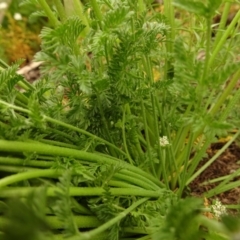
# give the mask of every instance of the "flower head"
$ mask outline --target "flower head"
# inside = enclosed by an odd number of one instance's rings
[[[0,5],[0,10],[5,9],[8,7],[8,6],[6,2],[1,2]]]
[[[14,16],[13,16],[16,21],[18,21],[22,20],[22,15],[19,13],[15,13]]]
[[[160,146],[164,147],[170,144],[169,143],[167,136],[162,136],[164,137],[160,137],[159,140]]]
[[[217,199],[213,205],[212,204],[212,209],[213,213],[218,220],[222,215],[226,214],[226,207],[222,205],[220,201]]]

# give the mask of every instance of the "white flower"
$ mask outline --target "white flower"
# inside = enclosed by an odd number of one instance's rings
[[[14,16],[13,16],[16,21],[18,21],[22,20],[22,15],[19,13],[15,13]]]
[[[160,146],[164,147],[170,144],[169,143],[167,136],[162,136],[164,137],[160,137],[159,140]]]
[[[0,9],[6,9],[8,6],[6,2],[1,2],[0,5]]]
[[[212,205],[212,209],[213,213],[217,219],[218,218],[219,218],[223,215],[227,213],[226,211],[226,207],[222,205],[220,201],[218,199],[216,200],[214,205]]]

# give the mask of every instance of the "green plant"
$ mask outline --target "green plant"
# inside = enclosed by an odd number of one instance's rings
[[[105,0],[100,1],[92,0],[85,8],[76,1],[71,1],[75,7],[75,13],[60,1],[53,1],[54,9],[45,0],[25,1],[38,2],[49,19],[51,27],[44,27],[41,33],[42,49],[35,58],[43,62],[41,79],[32,85],[16,74],[17,64],[1,71],[0,80],[0,153],[0,170],[3,174],[0,184],[1,198],[22,197],[25,201],[11,204],[3,220],[3,236],[7,239],[11,238],[9,231],[11,222],[23,207],[37,225],[34,233],[36,239],[61,239],[65,236],[69,239],[157,239],[161,236],[166,239],[189,239],[205,237],[209,239],[229,239],[229,232],[223,223],[208,219],[201,214],[201,204],[195,200],[181,200],[188,185],[238,137],[240,129],[233,137],[217,154],[197,171],[197,166],[204,156],[209,145],[216,140],[216,136],[223,134],[235,126],[228,122],[228,117],[240,95],[234,87],[240,75],[239,63],[222,63],[222,59],[226,58],[224,44],[232,44],[228,38],[240,16],[238,12],[233,21],[213,43],[211,37],[211,21],[221,2],[210,0],[206,4],[184,0],[174,1],[176,5],[199,15],[200,21],[191,30],[192,48],[187,48],[186,44],[189,40],[185,35],[178,37],[172,1],[165,1],[165,15],[153,10],[150,1],[134,0],[115,1]],[[239,185],[239,181],[232,183],[233,173],[211,192],[221,192]],[[198,60],[198,52],[203,46],[206,52],[204,61]],[[43,199],[35,198],[39,187],[44,185]],[[181,232],[180,222],[186,219],[184,226],[191,225],[188,232]],[[205,36],[206,41],[195,40],[193,36]],[[159,79],[155,79],[153,69],[160,73]],[[227,81],[230,76],[230,80],[226,87],[222,87]],[[172,226],[175,230],[166,235]],[[26,214],[24,221],[30,221]],[[38,211],[45,213],[39,217]],[[225,25],[222,19],[221,28]],[[194,224],[190,224],[190,220],[194,220]]]

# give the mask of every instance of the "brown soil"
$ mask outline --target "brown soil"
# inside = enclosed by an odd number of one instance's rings
[[[205,171],[190,184],[191,192],[192,195],[202,197],[205,193],[219,184],[221,182],[209,184],[202,184],[204,181],[205,183],[209,180],[228,175],[232,173],[237,169],[239,169],[240,165],[240,145],[235,142],[234,141],[224,153],[220,155],[218,159],[213,162]],[[229,191],[217,195],[213,198],[218,198],[222,203],[227,205],[238,204],[240,203],[240,186]],[[200,162],[198,168],[205,164],[214,154],[222,148],[225,142],[219,142],[211,145],[207,152],[208,157]],[[233,181],[240,180],[240,176],[233,179]]]

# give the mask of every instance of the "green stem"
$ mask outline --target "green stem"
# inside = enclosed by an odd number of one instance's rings
[[[139,168],[129,164],[123,161],[118,159],[108,158],[107,155],[105,156],[78,150],[74,149],[65,148],[43,144],[30,143],[14,141],[0,140],[0,151],[9,152],[13,153],[16,152],[34,152],[38,154],[57,156],[73,157],[74,158],[85,161],[90,162],[94,162],[113,165],[120,164],[124,169],[128,169],[151,180],[152,181],[160,187],[162,186],[162,183],[157,179],[152,176]]]
[[[99,96],[100,94],[96,91],[98,90],[94,89],[95,90],[97,94],[98,106],[101,118],[104,128],[103,127],[103,132],[105,132],[106,136],[111,144],[113,144],[113,142],[114,142],[110,133],[107,121],[105,117],[103,109],[101,103],[101,99],[100,101]],[[117,157],[117,155],[115,151],[115,149],[111,148],[109,148],[110,154],[115,157]],[[125,155],[128,157],[128,154]]]
[[[79,216],[74,216],[73,219],[74,223],[76,224],[78,228],[93,228],[97,227],[101,225],[101,222],[97,217],[93,216],[81,216],[77,215]],[[57,218],[59,217],[51,216],[47,216],[46,219],[46,221],[52,229],[63,229],[64,227],[63,223],[62,221]]]
[[[56,124],[80,133],[90,137],[99,141],[106,144],[107,145],[115,149],[120,153],[126,156],[126,153],[124,152],[120,149],[111,143],[101,138],[86,131],[78,128],[69,124],[63,122],[52,118],[44,115],[43,118],[44,119],[49,122]],[[14,105],[1,100],[0,101],[0,106],[1,104],[3,105],[18,111],[26,113],[29,115],[31,115],[31,111],[27,109],[20,107]]]
[[[205,78],[206,78],[208,71],[209,67],[208,69],[209,62],[210,52],[211,34],[211,18],[207,18],[206,20],[207,28],[206,39],[206,43],[205,56],[204,69],[200,83],[201,83],[200,86],[201,88],[202,86],[206,80]]]
[[[84,13],[83,5],[81,1],[77,0],[71,0],[73,1],[73,5],[76,12],[82,21],[83,23],[86,27],[83,32],[85,33],[83,34],[88,34],[90,30],[88,19]]]
[[[125,175],[120,173],[116,173],[115,175],[114,173],[114,180],[115,178],[125,182],[129,182],[130,183],[138,186],[148,190],[157,190],[158,188],[157,186],[157,188],[153,186],[147,182],[140,180],[140,179]]]
[[[207,198],[212,197],[227,191],[235,189],[238,189],[240,185],[240,181],[239,180],[237,181],[234,180],[234,181],[227,184],[225,184],[219,188],[218,189],[218,185],[217,188],[212,189],[204,194]]]
[[[235,87],[237,82],[238,82],[240,75],[240,70],[238,70],[233,77],[230,82],[227,86],[222,94],[215,104],[209,111],[210,114],[215,115],[219,110],[221,107],[223,103],[231,93],[231,92],[234,88]]]
[[[6,68],[10,67],[9,66],[6,62],[1,59],[0,60],[0,66],[1,66],[6,69]]]
[[[140,131],[138,135],[139,142],[140,142],[142,147],[145,149],[147,146],[147,145],[146,141],[142,135],[142,134]]]
[[[143,197],[158,198],[162,195],[163,191],[156,191],[148,190],[137,188],[117,188],[113,187],[115,188],[110,188],[110,191],[111,195],[116,196],[134,196]],[[98,196],[100,196],[104,195],[106,191],[104,188],[96,187],[70,187],[69,190],[69,196],[74,197]],[[3,198],[21,197],[25,197],[27,196],[37,189],[36,187],[6,187],[8,188],[4,188],[0,189],[0,197]],[[55,197],[59,195],[60,189],[56,187],[48,187],[46,191],[46,195],[49,197]],[[16,175],[26,175],[26,173],[20,173]],[[47,170],[45,170],[40,171],[43,172]],[[26,178],[23,180],[28,179],[30,178]],[[7,186],[6,184],[4,187]],[[0,182],[2,181],[1,179]]]
[[[129,153],[126,139],[125,125],[125,121],[126,117],[125,118],[126,113],[127,105],[125,105],[123,110],[122,125],[122,133],[123,141],[124,149],[127,155],[127,157],[129,161],[130,164],[133,165],[133,161]]]
[[[207,140],[205,142],[199,151],[195,153],[195,155],[191,161],[191,164],[188,170],[188,174],[187,179],[191,178],[191,177],[194,173],[195,171],[196,173],[196,169],[199,164],[199,163],[202,159],[202,158],[206,152],[211,143],[212,143],[215,136],[215,134],[212,134],[212,136],[208,136]]]
[[[76,224],[78,228],[93,228],[97,227],[101,225],[101,221],[96,218],[98,217],[92,216],[83,216],[79,215],[73,217]],[[62,229],[64,228],[63,223],[58,217],[54,216],[48,216],[44,219],[46,219],[46,222],[51,229]],[[7,224],[7,219],[3,217],[0,217],[0,230],[5,226],[3,225]]]
[[[155,145],[158,140],[159,136],[158,121],[157,114],[156,116],[156,112],[155,99],[157,102],[157,99],[155,91],[153,90],[150,94],[151,98],[152,110],[153,108],[152,113],[150,110],[147,118],[147,122],[149,129],[150,127],[151,132],[149,132],[149,136],[150,142],[151,145]],[[154,83],[154,78],[153,74],[151,61],[149,57],[150,56],[145,56],[144,61],[145,59],[144,64],[145,70],[147,74],[149,81],[150,86],[152,86]]]
[[[165,153],[159,144],[160,148],[160,154],[161,158],[159,159],[159,163],[157,168],[158,170],[157,176],[160,178],[162,173],[164,181],[167,188],[168,189],[169,189],[169,185],[168,180],[165,157]],[[158,114],[161,120],[161,131],[159,131],[159,134],[163,134],[162,135],[166,132],[166,128],[164,122],[164,116],[162,110],[162,105],[161,107],[158,101],[156,101],[157,108]]]
[[[14,166],[4,165],[0,165],[0,170],[1,172],[10,173],[19,173],[23,172],[36,170],[36,168],[34,168],[26,166]]]
[[[26,84],[22,81],[19,81],[17,84],[20,88],[26,91],[30,90],[29,89]]]
[[[28,166],[34,167],[47,168],[51,168],[53,164],[53,163],[48,161],[32,160],[27,161],[24,159],[9,157],[0,157],[0,165],[6,164],[7,165]]]
[[[63,171],[58,171],[54,169],[51,169],[47,170],[36,170],[24,172],[20,173],[5,177],[1,179],[0,180],[0,188],[2,188],[8,185],[21,181],[34,178],[43,177],[56,177],[60,176]]]
[[[174,153],[175,156],[180,156],[181,153],[185,146],[187,137],[191,128],[189,125],[187,126],[183,126],[178,130],[175,138],[174,139],[173,145]],[[179,164],[179,161],[177,161],[177,164]]]
[[[63,23],[67,18],[65,10],[63,5],[61,1],[62,0],[53,0],[55,5],[60,18]]]
[[[90,240],[104,240],[108,239],[109,235],[109,231],[105,231],[100,233],[99,232],[98,236]],[[52,235],[51,238],[51,240],[70,240],[74,237],[66,238],[66,234],[55,234],[57,235]],[[76,239],[81,240],[81,234],[79,233],[74,236],[75,238]]]
[[[78,199],[72,198],[71,199],[71,207],[73,210],[73,211],[78,213],[79,214],[87,215],[91,215],[92,213],[88,207],[83,205],[83,204],[78,201]]]
[[[26,107],[26,103],[25,105],[17,96],[14,102],[14,104],[24,108]]]
[[[55,27],[60,24],[59,23],[58,19],[55,16],[53,12],[45,0],[38,0],[38,1],[42,8],[45,12],[48,18],[49,18],[50,24],[54,27]]]
[[[101,11],[99,5],[96,0],[90,0],[90,3],[98,20],[101,27],[101,23],[103,19],[103,16]]]
[[[6,102],[1,100],[0,101],[0,107],[1,105],[1,104],[7,107],[24,113],[30,114],[31,112],[27,109],[20,107],[17,106]]]
[[[141,163],[140,161],[139,165],[144,162],[144,158],[145,159],[143,150],[141,146],[139,138],[136,139],[136,145],[135,143],[136,149],[137,153],[138,151],[138,156],[139,156]]]
[[[240,89],[238,89],[234,94],[232,98],[231,98],[226,106],[226,107],[222,112],[219,119],[221,121],[226,121],[226,120],[230,115],[232,111],[239,102],[240,96]]]
[[[99,227],[95,229],[88,232],[85,232],[81,234],[81,240],[89,240],[97,236],[101,233],[108,229],[113,225],[119,222],[131,212],[140,205],[147,201],[149,199],[147,198],[142,198],[134,203],[128,208],[122,212],[120,213],[115,217],[110,220]],[[69,238],[68,240],[79,240],[79,237],[71,237],[73,238]]]
[[[139,187],[143,188],[147,190],[158,190],[159,188],[158,186],[149,180],[147,178],[140,175],[132,172],[125,169],[122,169],[121,173],[115,173],[113,177],[114,181],[116,179],[120,181],[117,181],[124,184],[122,185],[121,185],[118,182],[118,186],[123,186],[126,187],[128,184],[128,188],[131,184],[132,187]],[[15,173],[19,173],[27,171],[36,171],[36,169],[28,167],[26,166],[46,167],[50,167],[54,164],[52,162],[34,161],[32,160],[27,162],[30,162],[30,164],[24,164],[24,160],[12,159],[12,161],[7,161],[3,159],[3,161],[0,157],[0,163],[5,163],[7,162],[7,165],[13,165],[13,166],[8,166],[0,165],[0,171],[5,172]],[[16,162],[16,165],[21,165],[19,166],[15,166],[12,164]],[[111,183],[111,180],[107,183],[111,186],[110,181]],[[5,159],[9,159],[10,158],[5,158]]]
[[[67,143],[71,144],[73,143],[77,145],[78,144],[76,139],[69,134],[68,134],[63,131],[56,129],[55,130],[55,126],[54,128],[51,128],[49,132],[49,128],[43,133],[45,133],[49,136],[47,137],[52,136],[52,133],[57,134],[58,138],[61,137],[61,141],[64,142],[69,142]],[[50,131],[50,135],[49,133]]]
[[[143,227],[145,228],[139,227],[123,227],[123,232],[130,233],[146,234],[150,234],[151,235],[153,233],[158,231],[160,229],[157,227]],[[139,240],[143,238],[141,238],[136,239]],[[153,238],[148,238],[151,239]],[[148,237],[150,237],[149,235]]]
[[[189,143],[187,144],[186,151],[184,155],[184,162],[183,169],[181,177],[181,179],[179,179],[179,185],[178,196],[181,197],[184,189],[186,185],[187,175],[187,170],[190,156],[194,139],[194,135],[192,132],[190,135]],[[176,177],[179,177],[180,175],[180,165],[179,168],[176,172]],[[175,189],[176,186],[174,185],[172,189]],[[175,183],[177,182],[175,178]]]
[[[138,0],[138,11],[141,13],[145,11],[146,11],[146,7],[144,1],[142,0]]]
[[[240,18],[240,11],[237,12],[239,13],[237,13],[232,21],[226,30],[225,30],[223,34],[216,45],[216,47],[215,47],[211,56],[209,60],[208,68],[212,68],[211,67],[217,55],[221,49],[226,40],[229,36],[232,30],[234,29]]]
[[[186,186],[188,185],[198,176],[208,167],[225,151],[230,145],[238,136],[240,134],[240,130],[238,130],[238,132],[233,136],[231,140],[224,145],[225,146],[221,148],[210,160],[206,163],[197,171],[186,181]]]
[[[227,1],[226,2],[224,8],[224,9],[221,15],[221,19],[218,27],[216,37],[214,43],[213,49],[215,49],[221,39],[224,32],[225,31],[223,31],[226,25],[229,14],[230,8],[232,3]]]
[[[55,146],[59,146],[69,148],[78,149],[80,148],[74,145],[62,142],[52,140],[44,139],[40,139],[39,142],[40,142],[51,145]],[[32,142],[36,142],[37,144],[37,141],[30,141]]]
[[[159,162],[161,161],[161,148],[159,142],[160,133],[158,123],[158,118],[157,114],[156,103],[158,100],[156,96],[156,93],[154,89],[153,92],[151,94],[151,98],[153,113],[154,128],[155,136],[155,144],[157,144],[157,151]],[[156,172],[157,170],[157,176],[160,177],[159,171],[158,167],[159,163],[154,167],[156,168],[157,166]]]
[[[63,122],[46,116],[46,120],[50,122],[55,124],[60,125],[67,128],[80,133],[90,137],[103,143],[104,143],[110,147],[116,150],[123,155],[126,156],[126,153],[124,152],[113,144],[99,137],[84,130]]]
[[[149,133],[147,122],[146,114],[144,104],[142,98],[141,100],[141,107],[143,120],[144,126],[144,131],[146,138],[147,148],[147,152],[150,164],[151,169],[153,174],[154,174],[155,177],[157,177],[157,174],[156,174],[153,160],[151,152],[151,147]]]
[[[231,188],[229,189],[230,186],[235,186],[232,188],[237,188],[239,185],[240,181],[234,181],[229,184],[229,182],[233,180],[233,179],[239,175],[240,169],[239,169],[232,173],[233,174],[228,175],[228,177],[223,180],[222,181],[221,183],[212,189],[207,192],[207,196],[210,197],[208,196],[213,196],[218,194],[224,192],[226,188],[227,189],[230,190]]]
[[[144,64],[145,70],[150,81],[151,86],[153,83],[154,85],[154,78],[151,63],[149,56],[144,56],[146,57],[142,60],[144,60]]]
[[[25,105],[29,104],[28,103],[28,99],[23,93],[19,92],[17,94],[17,99]]]
[[[164,1],[164,13],[169,22],[170,28],[167,32],[166,35],[166,49],[167,53],[173,53],[173,44],[175,40],[175,23],[174,10],[172,2],[172,0],[167,0],[169,1]],[[165,79],[167,79],[172,78],[173,70],[172,61],[174,60],[170,59],[166,59],[165,66]]]
[[[211,91],[211,92],[207,98],[207,100],[204,107],[204,111],[207,112],[208,109],[217,97],[216,94],[216,92],[215,91]]]
[[[153,188],[154,189],[158,189],[158,184],[154,183],[152,180],[148,179],[147,180],[145,176],[142,176],[134,172],[130,171],[126,169],[122,169],[121,172],[128,176],[132,176],[134,178],[144,181],[145,183],[149,183]],[[163,183],[161,186],[164,187]]]
[[[141,189],[141,187],[131,184],[125,182],[121,180],[110,180],[109,182],[108,180],[108,185],[113,187],[124,188],[136,188]]]

